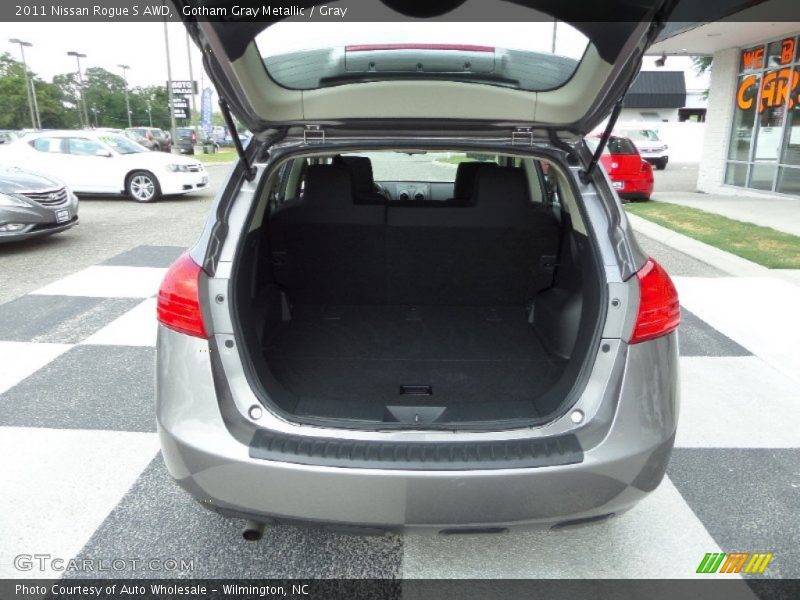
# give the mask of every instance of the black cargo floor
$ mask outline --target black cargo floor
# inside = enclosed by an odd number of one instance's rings
[[[372,420],[384,420],[387,406],[407,405],[448,407],[447,421],[464,421],[538,416],[534,400],[554,382],[561,366],[547,353],[529,323],[524,307],[498,308],[366,306],[294,306],[291,320],[282,322],[268,339],[265,352],[272,374],[298,400],[294,412],[301,415]],[[427,386],[431,390],[417,390],[407,386]],[[423,396],[400,391],[423,392]]]

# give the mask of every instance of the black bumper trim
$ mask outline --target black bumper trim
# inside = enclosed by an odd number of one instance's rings
[[[335,467],[410,470],[464,470],[530,468],[575,464],[583,462],[583,451],[577,438],[571,434],[542,439],[531,439],[478,442],[382,442],[287,435],[258,429],[250,443],[249,454],[252,458],[298,464]]]

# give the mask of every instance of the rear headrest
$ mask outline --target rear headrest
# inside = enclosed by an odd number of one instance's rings
[[[477,173],[480,167],[495,164],[490,162],[471,161],[467,162],[462,162],[458,164],[454,185],[454,189],[453,198],[458,199],[469,200],[473,195],[476,178]]]
[[[368,157],[356,156],[345,156],[339,157],[342,163],[350,169],[354,187],[356,192],[374,192],[374,179],[371,161]]]
[[[526,174],[521,167],[502,167],[495,165],[484,165],[477,172],[474,191],[472,199],[475,204],[480,207],[496,206],[500,204],[525,207],[530,199]]]
[[[311,165],[307,167],[305,175],[304,201],[308,204],[314,204],[324,208],[333,208],[353,205],[353,190],[350,170],[343,165],[336,164],[328,165]]]

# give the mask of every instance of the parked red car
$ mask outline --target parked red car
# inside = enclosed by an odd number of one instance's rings
[[[616,136],[610,136],[603,153],[600,158],[600,162],[611,180],[614,188],[622,199],[631,200],[649,200],[653,191],[654,181],[652,166],[642,158],[633,142],[628,138]],[[599,140],[588,140],[591,147],[595,148]]]

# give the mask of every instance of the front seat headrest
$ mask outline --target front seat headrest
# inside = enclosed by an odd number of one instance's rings
[[[523,207],[529,203],[530,198],[527,177],[523,169],[518,167],[502,167],[495,165],[485,165],[477,170],[474,192],[472,198],[474,203],[480,207],[486,207],[502,205],[511,205]]]
[[[305,184],[303,197],[306,204],[315,204],[323,208],[333,208],[353,205],[353,191],[351,175],[349,169],[343,165],[337,164],[327,164],[323,165],[311,165],[306,169],[305,178]]]
[[[472,161],[466,161],[458,164],[455,178],[453,195],[454,199],[465,200],[469,200],[473,195],[477,172],[481,167],[495,164],[490,162]]]
[[[374,192],[374,178],[371,160],[367,157],[357,156],[344,156],[340,157],[341,161],[345,166],[349,167],[352,175],[354,188],[356,192]]]

